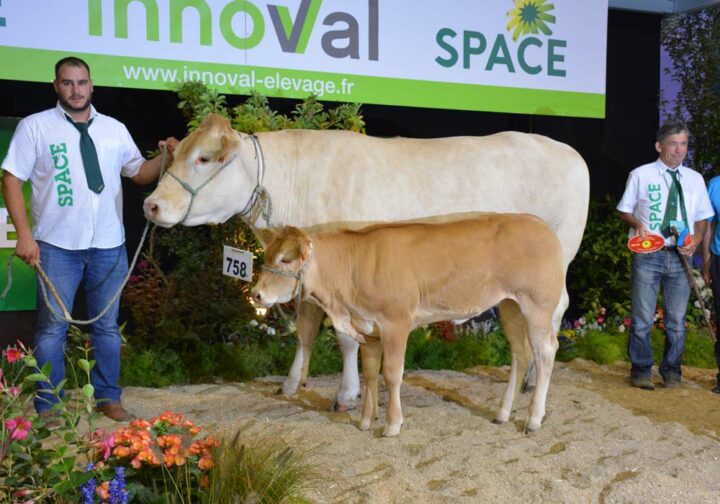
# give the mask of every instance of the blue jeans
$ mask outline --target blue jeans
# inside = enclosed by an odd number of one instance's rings
[[[691,286],[677,252],[669,250],[663,250],[647,254],[634,254],[632,260],[632,323],[628,346],[628,352],[632,364],[631,377],[650,377],[653,363],[653,355],[650,342],[650,334],[656,310],[658,292],[661,284],[663,288],[663,305],[665,332],[665,345],[663,359],[659,367],[659,372],[664,379],[680,379],[685,340],[685,319]]]
[[[75,295],[82,281],[87,298],[88,318],[94,318],[105,308],[122,284],[128,270],[127,252],[124,245],[109,249],[68,250],[59,248],[44,242],[38,242],[40,249],[41,265],[56,288],[59,296],[69,311],[72,311]],[[96,362],[91,372],[91,381],[95,390],[95,398],[97,402],[120,401],[121,389],[119,385],[121,339],[118,325],[119,297],[105,315],[91,326],[92,357]],[[55,387],[65,378],[65,354],[66,338],[69,324],[54,316],[46,306],[39,285],[38,290],[38,314],[35,338],[35,356],[40,368],[46,363],[51,363],[50,381]],[[40,382],[38,394],[35,400],[35,409],[40,412],[50,409],[57,400],[52,394],[43,391],[50,387]],[[61,314],[54,297],[48,292],[48,299],[55,310]]]

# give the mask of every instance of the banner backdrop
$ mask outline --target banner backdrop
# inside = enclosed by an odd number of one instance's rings
[[[53,79],[52,64],[70,53],[88,60],[95,85],[170,90],[185,80],[199,80],[225,94],[247,94],[253,89],[266,96],[301,98],[315,93],[321,100],[550,115],[604,117],[607,20],[608,0],[383,0],[0,0],[0,79],[48,82]]]
[[[0,311],[31,310],[36,309],[36,274],[28,265],[15,257],[12,263],[12,286],[6,298],[0,301]],[[0,295],[6,286],[8,278],[6,265],[7,259],[15,250],[17,237],[14,226],[11,224],[2,194],[0,192]],[[0,117],[0,163],[4,159],[13,133],[19,121],[19,118]],[[28,217],[32,223],[29,205],[30,199],[30,184],[26,182],[23,186]]]

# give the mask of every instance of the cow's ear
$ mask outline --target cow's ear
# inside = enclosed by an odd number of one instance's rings
[[[222,163],[226,162],[227,160],[233,153],[238,151],[240,146],[240,141],[238,136],[232,129],[228,127],[223,133],[221,137],[221,148],[219,156],[218,161]]]

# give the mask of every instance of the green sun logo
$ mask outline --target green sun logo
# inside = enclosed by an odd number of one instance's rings
[[[543,33],[546,35],[552,35],[552,30],[548,27],[547,23],[555,23],[556,17],[548,13],[554,9],[554,5],[547,3],[547,0],[514,0],[515,7],[508,12],[508,16],[511,18],[506,30],[512,31],[512,37],[515,42],[521,35]]]

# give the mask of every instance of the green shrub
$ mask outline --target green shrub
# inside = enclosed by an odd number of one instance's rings
[[[462,331],[459,337],[453,341],[448,341],[442,338],[431,328],[420,328],[411,333],[408,342],[405,358],[405,369],[448,369],[459,370],[478,365],[486,365],[497,366],[509,364],[511,359],[509,344],[501,330],[486,334],[470,331]]]
[[[623,317],[630,313],[630,265],[631,253],[626,245],[628,226],[620,221],[615,210],[616,202],[607,196],[604,200],[591,200],[588,217],[583,240],[579,250],[569,269],[568,276],[568,289],[572,299],[584,312],[598,312],[602,306],[607,308],[611,316]]]
[[[594,361],[600,364],[610,364],[622,360],[627,360],[627,338],[624,334],[603,332],[596,330],[588,330],[584,336],[577,341],[578,356],[588,360]]]
[[[162,387],[177,384],[183,384],[188,382],[187,367],[176,352],[169,348],[150,348],[137,352],[126,352],[122,359],[120,382],[124,386]]]

